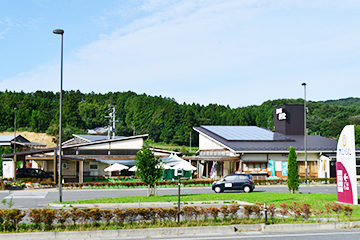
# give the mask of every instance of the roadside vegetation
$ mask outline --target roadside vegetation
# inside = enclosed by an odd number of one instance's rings
[[[267,224],[325,222],[348,221],[360,221],[359,206],[353,206],[337,203],[333,201],[336,195],[320,194],[260,193],[250,194],[211,194],[221,198],[246,200],[255,203],[240,204],[224,200],[220,207],[209,206],[183,205],[179,211],[177,207],[165,208],[120,208],[110,209],[88,208],[51,209],[49,208],[24,210],[12,209],[13,201],[7,203],[3,200],[4,208],[0,209],[0,219],[1,227],[0,231],[5,233],[18,232],[63,231],[125,229],[171,227],[208,226],[238,224],[264,224],[265,215],[264,200],[268,201],[267,206]],[[209,194],[196,195],[192,200],[210,200]],[[172,196],[153,196],[152,200],[174,200]],[[182,217],[180,223],[176,221],[178,214]],[[186,195],[181,197],[186,199],[190,195]],[[133,200],[126,198],[128,202]]]

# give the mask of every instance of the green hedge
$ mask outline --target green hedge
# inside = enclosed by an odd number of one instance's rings
[[[83,230],[84,226],[96,227],[113,225],[115,229],[128,225],[132,228],[145,227],[164,226],[163,223],[167,226],[171,226],[176,220],[179,213],[183,216],[182,222],[186,224],[192,222],[196,226],[202,226],[204,222],[210,221],[215,222],[221,219],[222,224],[232,224],[237,220],[244,224],[249,223],[254,223],[254,220],[261,224],[264,220],[264,204],[258,203],[251,205],[245,205],[241,206],[237,204],[225,205],[220,207],[188,206],[183,206],[179,212],[177,207],[169,208],[124,208],[109,209],[89,208],[81,209],[74,207],[68,210],[62,209],[48,209],[50,208],[24,210],[16,209],[8,209],[4,208],[0,209],[0,221],[1,225],[0,232],[50,231],[65,230]],[[267,211],[270,222],[275,223],[281,221],[275,214],[280,213],[282,221],[286,218],[294,217],[294,221],[301,219],[307,221],[312,212],[317,219],[331,214],[336,215],[339,221],[341,213],[350,220],[353,210],[352,206],[346,205],[344,206],[338,203],[326,203],[323,208],[315,209],[311,209],[310,204],[293,202],[292,204],[282,203],[277,207],[272,203],[267,206]]]

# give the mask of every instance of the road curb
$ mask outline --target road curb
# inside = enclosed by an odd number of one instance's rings
[[[138,229],[101,230],[93,231],[79,231],[57,232],[46,232],[24,233],[14,233],[0,234],[0,238],[3,240],[20,240],[27,239],[31,240],[54,239],[60,240],[67,239],[110,239],[133,238],[139,238],[164,237],[168,238],[178,236],[194,236],[201,235],[224,234],[240,234],[250,232],[262,232],[266,233],[275,232],[304,232],[304,231],[308,232],[314,230],[328,230],[352,228],[360,227],[360,221],[356,222],[341,222],[319,223],[289,224],[266,225],[262,224],[247,224],[237,225],[215,226],[191,227],[156,228]]]

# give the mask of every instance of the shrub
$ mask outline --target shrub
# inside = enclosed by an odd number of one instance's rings
[[[8,217],[11,225],[16,229],[14,230],[18,230],[18,223],[22,221],[22,220],[26,214],[26,212],[19,209],[10,209],[8,213]]]
[[[218,216],[219,210],[220,212],[219,208],[215,207],[208,207],[207,209],[208,213],[212,216],[214,222],[215,220],[216,222],[216,220]]]
[[[272,203],[267,206],[268,212],[269,216],[270,214],[271,219],[274,219],[276,211],[276,207],[275,204]]]
[[[249,218],[253,211],[252,205],[244,205],[243,207],[243,211],[244,217],[245,215],[248,219]]]
[[[282,208],[279,210],[279,211],[282,217],[282,221],[284,221],[284,217],[287,215],[288,211],[288,204],[286,203],[282,203],[278,205]]]
[[[263,204],[259,203],[254,204],[256,205],[252,205],[252,213],[254,213],[257,218],[260,218],[261,217],[261,213]]]
[[[201,206],[199,209],[199,215],[201,216],[206,220],[208,217],[208,212],[206,207]]]
[[[299,207],[299,203],[295,202],[291,203],[293,204],[290,204],[289,208],[291,212],[294,217],[294,221],[296,221],[299,216],[300,218],[301,214],[301,209]]]
[[[148,207],[150,208],[139,208],[137,209],[138,211],[139,216],[145,221],[147,221],[151,220],[153,223],[156,219],[156,212],[154,208]]]
[[[184,217],[186,221],[190,221],[192,218],[194,212],[194,208],[191,206],[186,206],[182,207],[182,214]]]
[[[85,215],[84,211],[83,211],[80,209],[76,207],[73,207],[73,208],[69,210],[69,214],[72,221],[75,226],[76,224],[76,223],[83,219],[84,219]]]
[[[314,214],[317,218],[317,222],[319,222],[321,217],[323,216],[324,212],[323,208],[320,207],[319,204],[316,203],[315,205],[315,209],[313,211]]]
[[[179,213],[179,212],[177,207],[172,207],[174,208],[168,208],[163,210],[166,212],[166,217],[170,220],[176,221],[177,217]]]
[[[343,209],[344,213],[346,217],[350,218],[353,212],[353,208],[349,205],[345,205]]]
[[[225,220],[229,214],[229,209],[228,205],[223,205],[220,207],[220,211],[223,215],[223,219]]]
[[[343,211],[343,206],[341,204],[333,202],[331,205],[331,209],[335,214],[336,212],[337,216],[338,220],[339,220],[341,212]]]
[[[135,221],[138,217],[139,213],[138,209],[134,208],[130,208],[126,209],[126,220],[130,222],[131,223]]]
[[[302,214],[303,215],[305,220],[307,221],[310,215],[311,215],[311,211],[310,208],[311,208],[310,204],[306,203],[302,203],[300,206],[300,207]]]
[[[230,205],[228,211],[229,209],[229,214],[231,218],[235,218],[237,217],[237,213],[239,209],[239,205],[238,204],[234,205],[236,204],[232,204]]]
[[[117,208],[113,210],[113,214],[116,222],[118,225],[122,225],[125,220],[127,216],[127,211],[125,209],[121,209]]]
[[[32,222],[33,223],[34,223],[36,227],[39,227],[42,222],[41,209],[30,209],[29,211],[30,211],[29,213],[29,217]]]
[[[102,211],[98,208],[92,208],[85,212],[89,213],[87,215],[89,220],[90,218],[94,224],[95,225],[99,224],[98,223],[101,219],[102,215]]]
[[[110,222],[110,221],[114,216],[112,211],[108,209],[103,209],[101,212],[102,217],[106,222],[108,226]]]
[[[58,222],[62,225],[64,225],[64,224],[70,216],[70,214],[68,210],[60,209],[57,214],[57,218],[56,216]]]
[[[332,205],[332,203],[325,203],[325,207],[327,216],[328,218],[330,214],[332,210],[331,211]]]
[[[41,210],[41,214],[42,220],[45,225],[44,227],[47,227],[49,230],[51,227],[51,226],[56,218],[58,210],[57,209],[53,209],[46,208],[42,209]]]

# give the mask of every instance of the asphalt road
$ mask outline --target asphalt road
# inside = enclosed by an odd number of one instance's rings
[[[233,239],[261,239],[292,240],[300,240],[304,239],[309,240],[339,240],[337,239],[346,240],[358,240],[360,235],[360,231],[357,229],[346,229],[348,230],[335,231],[317,232],[301,233],[297,232],[275,233],[250,232],[242,233],[238,233],[227,235],[220,235],[216,234],[212,235],[190,236],[179,236],[173,237],[173,239],[186,240],[210,240]],[[164,237],[155,237],[157,236],[151,237],[149,236],[145,238],[136,238],[139,239],[164,239]],[[128,239],[134,239],[132,238],[121,238],[125,240]]]
[[[39,189],[37,190],[24,190],[4,191],[0,191],[0,199],[6,199],[8,203],[12,197],[13,198],[14,208],[18,208],[23,209],[45,207],[54,202],[59,200],[59,193],[57,189]],[[142,188],[138,189],[93,189],[67,190],[63,190],[63,201],[72,200],[78,200],[108,197],[138,196],[142,196],[146,195],[147,190]],[[321,186],[300,186],[299,192],[304,193],[319,193],[336,194],[336,185],[323,185]],[[211,187],[189,187],[185,188],[181,188],[181,194],[194,194],[211,193],[215,194],[211,189]],[[287,186],[257,186],[254,192],[279,192],[284,193],[288,192]],[[158,195],[177,195],[177,188],[158,188]],[[238,191],[239,194],[247,194],[240,191]]]

